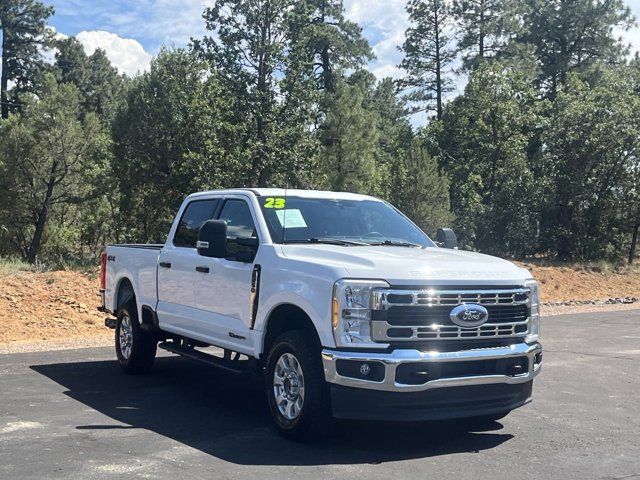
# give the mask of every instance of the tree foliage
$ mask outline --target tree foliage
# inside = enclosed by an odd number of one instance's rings
[[[0,207],[8,233],[5,240],[31,262],[35,260],[47,231],[48,221],[52,216],[67,212],[70,206],[83,204],[95,196],[93,178],[103,170],[103,165],[98,161],[107,140],[102,134],[99,121],[95,115],[89,114],[80,120],[81,98],[76,88],[69,84],[58,85],[52,77],[48,75],[42,88],[43,99],[39,101],[32,99],[25,104],[23,112],[12,115],[2,126],[2,136],[0,142],[0,156],[4,161],[0,191]]]
[[[26,92],[33,92],[36,88],[44,67],[41,50],[51,42],[51,36],[46,27],[46,21],[53,13],[53,7],[46,6],[39,0],[3,0],[0,4],[0,28],[2,32],[2,59],[0,88],[1,118],[6,120],[10,111],[15,109],[18,105],[17,95]],[[15,85],[11,90],[13,95],[9,95],[9,84],[11,80]]]
[[[220,114],[223,96],[215,76],[210,76],[206,65],[189,52],[177,50],[161,52],[153,61],[149,72],[135,79],[113,123],[114,156],[112,168],[115,191],[119,192],[120,238],[129,240],[163,242],[176,210],[185,196],[194,191],[219,187],[229,183],[229,179],[242,171],[228,159],[233,158],[233,143],[230,154],[224,154],[220,133],[226,125],[224,115]],[[232,138],[245,132],[232,129],[225,132],[227,138]]]
[[[613,34],[614,29],[628,29],[632,24],[632,17],[623,0],[523,0],[517,3],[516,12],[525,28],[517,35],[516,42],[532,46],[538,69],[538,86],[547,97],[554,98],[560,87],[565,86],[571,72],[587,74],[601,63],[614,64],[620,62],[624,57],[626,49],[621,40]]]
[[[408,90],[407,100],[416,104],[418,110],[422,109],[436,112],[436,118],[441,120],[443,113],[444,95],[453,90],[453,85],[449,70],[455,58],[455,52],[451,35],[447,33],[451,26],[451,13],[449,4],[444,0],[409,0],[407,11],[411,25],[406,32],[405,41],[402,47],[405,57],[399,66],[408,72],[401,83],[404,88]]]
[[[640,60],[630,60],[617,33],[634,23],[621,0],[408,0],[409,25],[402,47],[404,79],[377,78],[365,68],[373,54],[359,26],[345,17],[342,0],[218,0],[203,12],[208,32],[185,49],[162,49],[147,72],[130,79],[117,73],[101,49],[88,56],[76,38],[57,39],[55,60],[45,65],[39,52],[50,40],[46,20],[52,11],[36,0],[7,0],[0,5],[0,26],[11,48],[3,49],[3,106],[24,104],[24,108],[8,108],[0,127],[0,254],[19,255],[32,260],[93,259],[105,241],[164,242],[172,218],[185,195],[198,190],[244,186],[282,186],[344,190],[373,194],[392,202],[429,233],[453,223],[465,248],[515,257],[545,256],[576,260],[637,258],[640,227]],[[416,111],[434,111],[436,116],[421,128],[412,123]],[[456,75],[469,75],[464,89],[454,92],[453,85],[466,83]]]

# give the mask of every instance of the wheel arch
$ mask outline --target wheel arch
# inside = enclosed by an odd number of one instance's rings
[[[306,332],[320,345],[321,341],[314,323],[309,315],[300,307],[291,303],[281,303],[273,308],[266,318],[261,352],[261,356],[265,357],[268,353],[270,346],[277,337],[288,331],[298,330]]]
[[[136,299],[135,290],[132,281],[128,277],[124,277],[119,280],[117,285],[115,299],[115,309],[114,313],[117,315],[119,309],[125,304],[129,301]]]

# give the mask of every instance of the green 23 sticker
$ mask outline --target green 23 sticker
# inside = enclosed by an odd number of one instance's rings
[[[285,198],[279,198],[269,197],[265,199],[264,208],[266,208],[283,209],[285,206],[285,202],[286,204]]]

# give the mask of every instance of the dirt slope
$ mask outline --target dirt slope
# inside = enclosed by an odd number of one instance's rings
[[[43,273],[27,272],[19,272],[7,274],[0,274],[0,343],[22,340],[41,340],[102,335],[112,336],[112,332],[104,327],[104,315],[97,311],[95,307],[99,304],[98,281],[95,277],[80,272],[68,271],[56,271]]]
[[[525,268],[527,268],[540,283],[542,302],[562,302],[572,300],[604,300],[612,298],[635,298],[640,297],[640,271],[625,270],[600,272],[595,270],[553,266],[539,266],[528,264],[520,264]]]

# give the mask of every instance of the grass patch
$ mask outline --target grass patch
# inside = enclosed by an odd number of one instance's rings
[[[16,258],[6,258],[0,257],[0,274],[5,275],[14,275],[20,272],[27,271],[36,271],[36,267],[33,265]]]
[[[0,257],[0,275],[15,275],[21,272],[32,272],[39,273],[55,271],[77,271],[87,274],[90,278],[98,276],[99,261],[91,259],[74,260],[62,259],[58,261],[53,261],[45,263],[41,262],[36,262],[35,264],[31,264],[21,259],[13,257]]]

